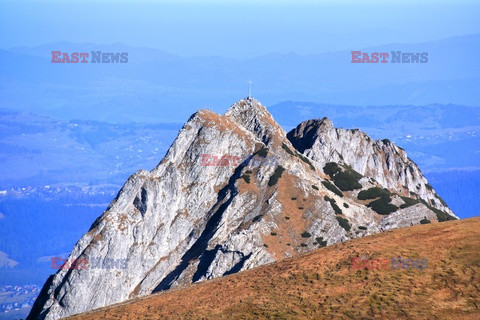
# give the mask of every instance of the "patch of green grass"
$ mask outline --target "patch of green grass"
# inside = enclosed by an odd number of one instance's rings
[[[319,237],[315,238],[316,241],[320,247],[325,247],[327,245],[327,241],[325,241],[324,242],[323,237]]]
[[[333,184],[330,182],[326,180],[321,182],[325,187],[337,195],[341,197],[343,197],[343,193]]]
[[[436,214],[437,218],[438,221],[441,222],[453,220],[457,220],[455,217],[451,216],[446,212],[440,210],[429,205],[425,200],[421,199],[420,201],[431,210]]]
[[[346,231],[350,231],[351,227],[351,225],[350,225],[348,220],[342,217],[338,216],[336,216],[336,218],[338,221],[340,226],[346,230]]]
[[[296,156],[298,157],[303,161],[308,164],[310,168],[314,171],[315,171],[315,168],[308,158],[299,153],[297,153]]]
[[[360,200],[365,200],[379,198],[376,200],[371,202],[366,206],[372,208],[376,212],[383,215],[387,215],[398,210],[398,207],[390,203],[391,199],[393,195],[388,189],[384,189],[377,187],[373,187],[366,190],[360,191],[357,197]],[[408,203],[411,205],[409,200],[415,201],[414,199],[406,198],[405,202],[409,201]]]
[[[263,158],[265,158],[267,156],[268,152],[268,148],[264,146],[257,152],[257,155]]]
[[[347,203],[343,203],[344,208],[349,208],[349,205]]]
[[[428,219],[425,218],[419,221],[421,222],[419,223],[424,224],[429,224],[432,222]]]
[[[293,156],[295,155],[286,144],[282,143],[282,148],[289,154]]]
[[[350,191],[362,188],[362,185],[358,182],[363,176],[348,166],[344,166],[343,169],[335,162],[328,162],[324,167],[324,172],[330,176],[334,183],[340,190],[345,191]]]
[[[364,190],[360,191],[357,197],[359,200],[363,200],[374,199],[380,197],[390,197],[392,194],[387,189],[383,189],[378,187],[373,187],[366,190]]]
[[[398,207],[390,203],[391,199],[390,197],[382,197],[366,205],[379,214],[383,215],[387,215],[393,212],[397,211]]]
[[[263,215],[259,215],[255,216],[252,220],[253,222],[257,222],[260,221],[263,217]]]
[[[402,199],[405,203],[401,205],[400,206],[401,209],[409,207],[419,203],[420,201],[416,199],[409,198],[407,197],[401,196]]]
[[[276,184],[280,178],[282,174],[285,170],[286,169],[281,166],[278,166],[275,170],[274,172],[270,178],[268,182],[268,186],[272,186]]]
[[[341,170],[341,169],[337,163],[333,162],[328,162],[330,163],[326,163],[323,169],[325,174],[329,175],[331,177],[340,172]]]
[[[250,176],[247,174],[245,174],[240,177],[243,178],[246,183],[249,184],[250,182]]]
[[[336,214],[343,214],[343,212],[339,206],[337,205],[335,200],[328,197],[329,196],[324,196],[324,200],[329,202],[331,205],[333,209]]]
[[[305,231],[301,234],[302,239],[303,238],[307,238],[311,237],[311,234],[309,232]]]
[[[451,216],[447,213],[443,211],[437,209],[433,207],[430,207],[431,210],[435,212],[436,215],[439,222],[449,221],[450,220],[456,220],[456,218]]]

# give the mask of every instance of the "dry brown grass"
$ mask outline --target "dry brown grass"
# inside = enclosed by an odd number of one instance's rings
[[[154,295],[74,317],[72,319],[266,319],[480,319],[480,217],[465,220],[414,226],[378,234],[319,249],[304,255],[219,279],[168,292]],[[350,270],[352,257],[366,255],[370,258],[428,258],[428,269],[419,270]]]
[[[313,207],[312,197],[307,196],[302,190],[295,188],[298,184],[298,178],[290,174],[287,171],[283,173],[276,186],[279,195],[276,199],[282,204],[282,213],[277,216],[266,217],[267,220],[273,220],[278,227],[277,229],[273,230],[277,235],[273,236],[269,234],[263,236],[263,240],[268,246],[267,250],[274,258],[279,260],[285,257],[286,252],[292,256],[296,255],[301,251],[307,250],[299,247],[301,240],[300,234],[308,228],[307,220],[303,218],[303,213],[308,209]],[[293,197],[297,198],[294,200],[290,199]]]

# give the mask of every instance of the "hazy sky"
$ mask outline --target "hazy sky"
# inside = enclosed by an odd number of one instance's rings
[[[32,46],[60,41],[101,43],[106,44],[121,42],[136,46],[153,47],[184,56],[211,55],[234,57],[250,57],[270,53],[284,53],[293,52],[304,54],[353,49],[396,42],[406,43],[429,41],[457,35],[480,33],[479,19],[480,1],[392,1],[370,1],[359,3],[352,1],[167,1],[46,1],[0,0],[0,48],[6,49],[16,46]]]

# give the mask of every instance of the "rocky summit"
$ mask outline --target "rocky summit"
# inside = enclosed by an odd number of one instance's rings
[[[308,120],[287,134],[257,100],[249,98],[237,102],[222,116],[206,109],[194,113],[181,130],[165,156],[151,172],[141,170],[131,176],[106,210],[76,244],[65,265],[47,280],[29,315],[28,319],[56,319],[125,301],[129,299],[257,267],[321,247],[386,230],[423,223],[458,219],[429,184],[415,163],[408,158],[404,150],[387,140],[375,141],[359,130],[336,129],[329,119]]]

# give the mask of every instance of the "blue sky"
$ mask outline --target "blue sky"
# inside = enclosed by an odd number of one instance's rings
[[[381,1],[370,1],[359,3],[352,1],[227,1],[157,1],[0,1],[0,48],[7,49],[16,46],[31,46],[62,41],[103,44],[122,42],[130,45],[156,48],[184,56],[208,55],[243,58],[272,53],[290,53],[309,54],[329,51],[348,50],[390,43],[412,43],[436,40],[452,36],[479,33],[478,15],[480,8],[479,1],[395,1],[386,3]]]

